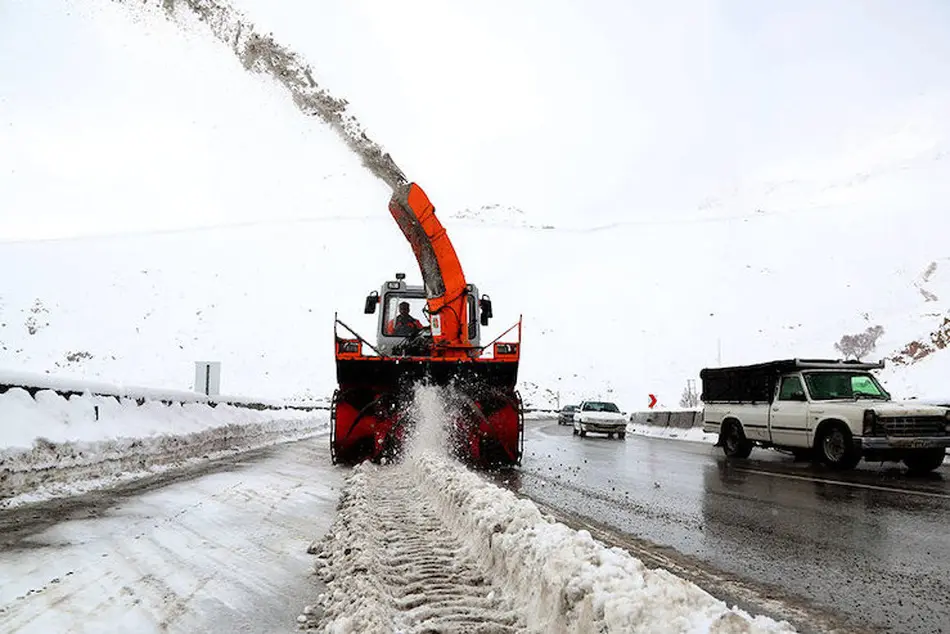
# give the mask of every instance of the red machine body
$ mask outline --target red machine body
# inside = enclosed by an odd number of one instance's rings
[[[412,404],[415,387],[420,384],[440,386],[445,397],[450,420],[444,421],[451,451],[459,458],[481,467],[520,465],[523,448],[523,406],[516,387],[521,348],[521,319],[487,345],[481,345],[481,329],[492,318],[491,298],[478,295],[477,287],[467,281],[457,254],[428,197],[418,185],[411,183],[398,187],[389,203],[390,211],[412,248],[422,274],[423,286],[409,286],[400,273],[366,298],[365,313],[379,312],[375,346],[337,318],[334,327],[337,386],[331,406],[331,454],[335,463],[354,464],[368,459],[377,462],[397,458],[416,426]],[[517,340],[503,342],[499,339],[517,330]],[[422,314],[412,315],[413,307]]]

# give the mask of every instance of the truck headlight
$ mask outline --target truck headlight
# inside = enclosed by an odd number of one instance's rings
[[[868,436],[874,434],[877,418],[877,416],[875,411],[871,409],[864,410],[863,423],[863,435]],[[948,414],[950,414],[950,410],[948,410]]]

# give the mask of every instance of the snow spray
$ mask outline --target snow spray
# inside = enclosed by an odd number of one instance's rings
[[[406,443],[405,453],[408,457],[421,455],[425,453],[433,453],[445,456],[449,455],[449,432],[448,427],[453,419],[451,408],[443,388],[419,383],[413,387],[413,397],[408,412],[413,421],[412,430]]]
[[[395,191],[408,181],[388,153],[384,152],[379,144],[371,140],[355,117],[346,112],[348,101],[333,96],[319,86],[314,79],[312,70],[298,55],[276,42],[271,35],[263,35],[238,11],[221,0],[153,0],[144,2],[125,2],[130,6],[145,10],[150,5],[160,5],[169,19],[185,28],[189,17],[195,18],[210,30],[214,37],[229,47],[247,71],[267,75],[288,91],[293,101],[304,114],[318,117],[330,126],[353,152],[357,154],[365,168]]]

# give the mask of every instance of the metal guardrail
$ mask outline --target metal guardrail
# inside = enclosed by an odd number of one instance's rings
[[[12,389],[22,389],[35,398],[37,393],[46,391],[55,393],[64,398],[75,396],[95,396],[109,398],[114,398],[118,402],[125,400],[134,400],[139,407],[147,402],[155,402],[167,405],[177,404],[181,405],[190,403],[205,404],[211,407],[222,405],[255,410],[277,410],[290,409],[302,411],[330,410],[329,404],[301,404],[290,403],[280,404],[212,397],[196,394],[194,399],[184,398],[163,398],[158,396],[136,395],[111,392],[107,390],[93,389],[81,390],[32,385],[21,383],[0,383],[0,395]]]
[[[701,410],[684,409],[682,410],[655,410],[632,412],[630,416],[630,422],[637,424],[641,424],[656,427],[671,427],[681,429],[688,429],[702,426],[703,415]]]

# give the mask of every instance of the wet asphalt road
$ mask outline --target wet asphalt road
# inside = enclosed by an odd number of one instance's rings
[[[629,435],[622,441],[601,436],[573,437],[570,427],[551,421],[528,422],[523,467],[509,486],[543,504],[599,522],[616,531],[665,546],[762,587],[773,587],[813,608],[833,613],[858,630],[891,632],[950,632],[950,459],[930,477],[910,477],[896,464],[860,464],[856,470],[842,474],[772,451],[756,449],[747,461],[727,462],[718,449],[707,444]]]

